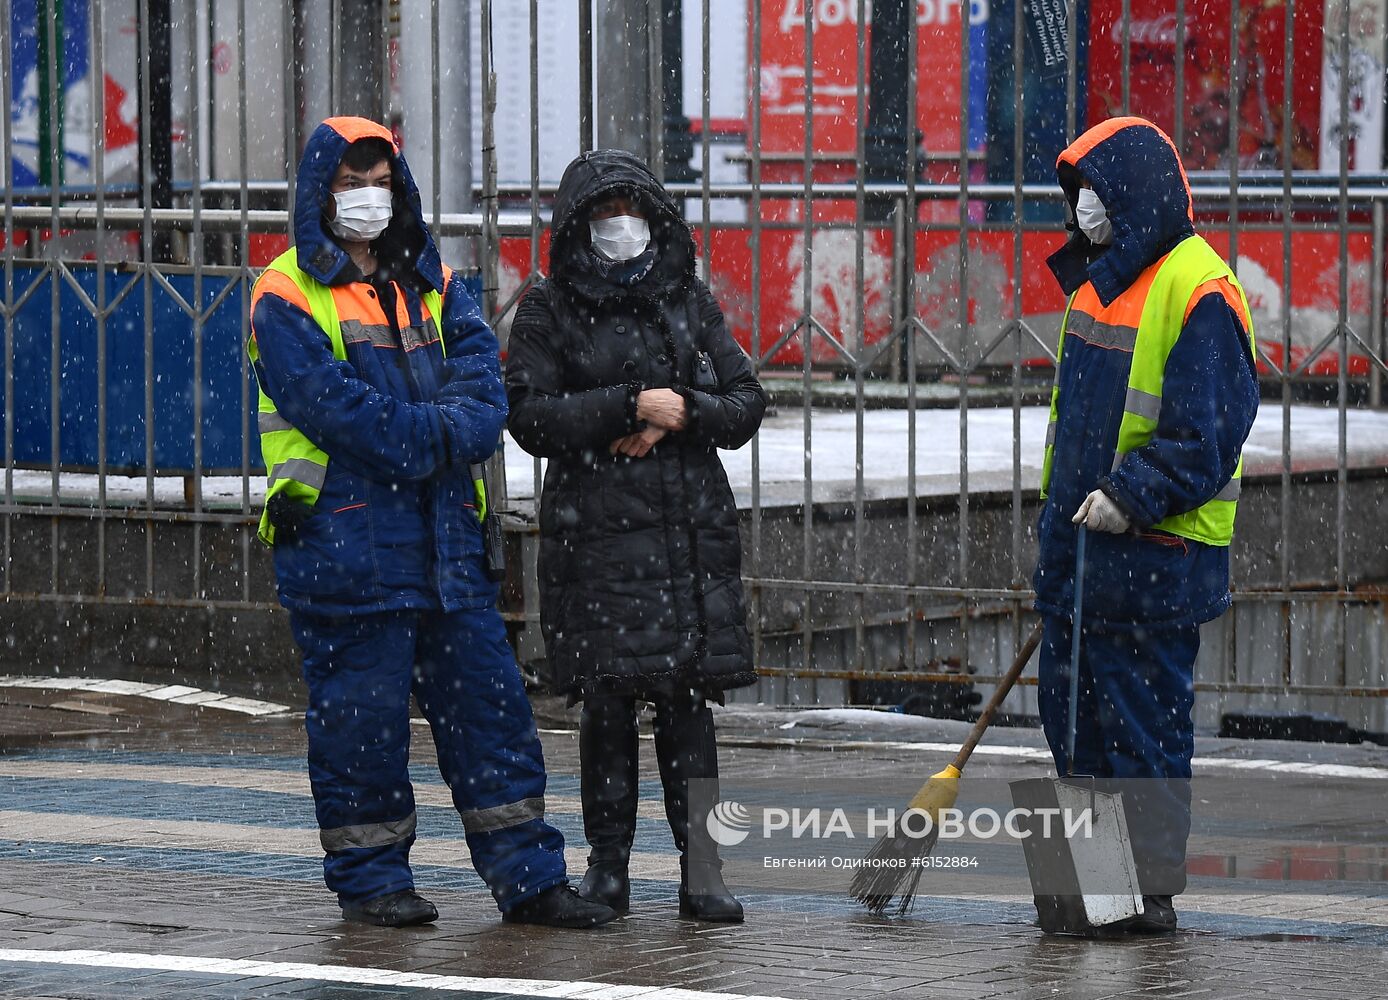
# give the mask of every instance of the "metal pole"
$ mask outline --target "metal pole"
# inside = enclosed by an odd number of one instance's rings
[[[148,0],[136,9],[143,12],[142,25],[146,31],[147,57],[141,60],[141,82],[148,85],[149,101],[146,115],[141,116],[141,146],[148,148],[148,155],[142,162],[150,173],[146,205],[155,208],[172,208],[174,169],[172,151],[172,25],[171,0]],[[156,231],[149,263],[172,261],[172,241],[169,234]]]
[[[700,176],[692,165],[694,147],[689,120],[683,111],[684,83],[683,0],[661,0],[660,50],[661,56],[660,69],[663,137],[662,141],[664,180],[671,182],[692,182]]]
[[[594,116],[593,73],[594,37],[592,0],[579,0],[579,88],[578,92],[579,138],[580,153],[593,149],[593,120]]]
[[[399,70],[403,146],[430,217],[430,225],[444,261],[456,267],[470,266],[475,258],[472,239],[440,236],[439,227],[443,213],[472,212],[473,158],[471,148],[471,57],[467,5],[446,3],[441,0],[401,0]]]
[[[595,24],[597,45],[595,98],[597,123],[597,144],[604,148],[621,148],[647,159],[658,175],[663,164],[651,154],[659,144],[659,130],[650,124],[659,118],[659,71],[650,64],[659,56],[658,42],[651,34],[659,29],[659,18],[652,16],[651,3],[646,0],[597,0]]]
[[[907,120],[908,89],[907,80],[914,60],[908,47],[916,5],[914,0],[874,0],[871,9],[871,27],[870,100],[867,124],[861,155],[865,162],[865,180],[872,182],[901,182],[907,171],[907,151],[916,141],[915,122]],[[889,220],[894,204],[892,199],[874,197],[867,206],[868,218],[876,223]],[[960,19],[967,21],[966,13]]]
[[[335,98],[332,110],[333,115],[356,115],[380,122],[384,116],[385,67],[382,57],[385,38],[382,0],[337,0],[334,54],[337,62],[334,68]]]

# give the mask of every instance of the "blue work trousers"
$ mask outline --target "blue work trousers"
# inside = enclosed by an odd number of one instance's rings
[[[414,887],[408,854],[415,837],[416,811],[408,770],[411,693],[432,732],[441,772],[461,817],[473,865],[503,910],[567,880],[562,834],[543,820],[546,773],[530,706],[499,613],[489,609],[446,613],[410,611],[365,614],[343,619],[292,613],[293,632],[302,652],[309,699],[306,721],[310,777],[323,846],[325,882],[345,905]]]
[[[1081,636],[1079,667],[1080,678],[1074,773],[1100,778],[1100,788],[1121,791],[1139,879],[1145,895],[1173,895],[1184,891],[1186,846],[1190,828],[1190,777],[1194,746],[1193,709],[1193,667],[1199,647],[1199,626],[1106,628],[1085,624]],[[1045,614],[1039,673],[1039,711],[1058,774],[1067,774],[1067,737],[1072,626],[1068,619]]]

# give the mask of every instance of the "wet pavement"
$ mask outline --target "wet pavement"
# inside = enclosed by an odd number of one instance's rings
[[[489,895],[468,864],[466,845],[422,728],[413,743],[420,836],[412,854],[418,886],[441,910],[440,922],[429,928],[390,931],[345,923],[325,888],[296,711],[208,703],[204,694],[0,687],[0,998],[307,997],[317,998],[578,996],[593,998],[736,996],[1010,998],[1388,996],[1388,827],[1380,821],[1388,793],[1388,750],[1201,739],[1197,752],[1197,789],[1191,890],[1178,901],[1183,930],[1170,938],[1103,941],[1046,937],[1037,930],[1016,845],[962,841],[950,849],[984,859],[972,880],[925,879],[917,907],[904,918],[875,917],[813,880],[730,863],[730,879],[747,906],[747,924],[730,928],[681,920],[676,911],[677,862],[665,824],[649,741],[645,741],[631,917],[590,933],[501,925]],[[885,715],[730,710],[719,715],[725,788],[735,794],[767,781],[867,790],[886,773],[911,785],[945,762],[961,726]],[[545,700],[537,704],[550,771],[549,816],[568,838],[571,870],[581,875],[584,850],[572,714]],[[997,729],[966,772],[967,793],[986,797],[1003,780],[1047,773],[1038,733]]]

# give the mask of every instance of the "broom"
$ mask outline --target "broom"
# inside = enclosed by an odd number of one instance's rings
[[[937,840],[941,813],[956,803],[962,771],[1001,704],[1021,674],[1041,639],[1042,627],[1039,623],[1027,638],[1012,665],[999,684],[950,765],[932,776],[910,801],[907,811],[917,809],[931,816],[931,830],[924,837],[913,837],[904,832],[899,824],[896,832],[882,836],[868,854],[865,865],[857,870],[850,885],[851,895],[876,915],[884,913],[894,898],[899,897],[896,913],[901,916],[911,908],[924,867],[918,860],[930,854]]]

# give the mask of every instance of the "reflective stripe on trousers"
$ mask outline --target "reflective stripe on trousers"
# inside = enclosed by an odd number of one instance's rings
[[[519,825],[544,816],[545,804],[543,796],[538,796],[496,806],[465,811],[460,814],[465,831],[469,834],[487,833]]]
[[[416,833],[417,814],[413,811],[401,819],[378,823],[339,827],[332,829],[320,830],[320,840],[324,850],[331,853],[357,848],[367,848],[380,847],[406,840]]]

